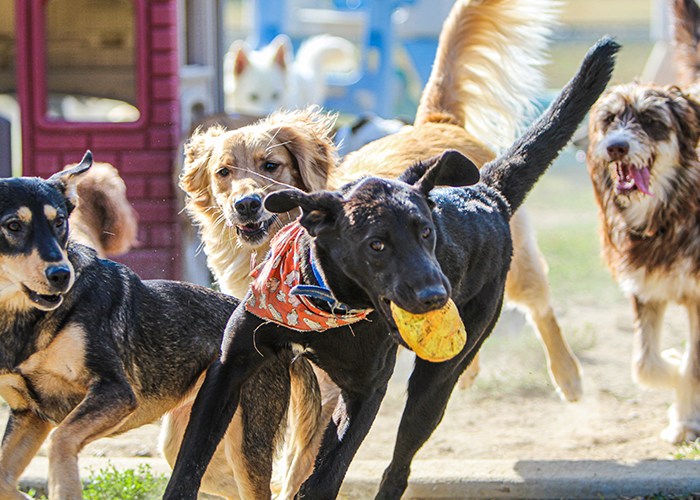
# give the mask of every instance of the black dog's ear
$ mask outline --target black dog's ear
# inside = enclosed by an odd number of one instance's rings
[[[343,200],[338,194],[325,191],[314,192],[310,194],[299,190],[283,190],[269,194],[264,201],[265,210],[274,213],[281,213],[290,211],[296,208],[302,208],[300,223],[312,236],[316,236],[325,229],[333,226],[343,208]]]
[[[398,179],[414,186],[426,195],[437,185],[458,187],[476,184],[480,178],[479,169],[472,161],[458,151],[448,150],[440,155],[410,167]]]
[[[82,176],[93,164],[93,160],[92,153],[88,150],[79,164],[69,168],[67,168],[52,175],[48,180],[53,185],[67,198],[69,211],[72,211],[78,202],[78,196],[76,187]]]

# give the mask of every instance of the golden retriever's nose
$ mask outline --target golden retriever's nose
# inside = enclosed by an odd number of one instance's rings
[[[256,195],[248,195],[236,201],[234,205],[235,209],[237,213],[244,217],[249,217],[257,213],[261,209],[262,205],[262,201],[260,197]]]
[[[607,146],[607,150],[608,154],[612,160],[619,160],[623,158],[628,154],[629,150],[629,144],[623,140],[613,142]]]

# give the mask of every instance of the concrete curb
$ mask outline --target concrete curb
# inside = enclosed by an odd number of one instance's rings
[[[700,493],[700,461],[677,460],[658,460],[633,462],[595,461],[435,460],[414,461],[410,482],[403,499],[476,499],[551,500],[559,499],[590,500],[629,498],[659,494],[669,497]],[[385,467],[386,461],[355,461],[349,470],[340,495],[353,500],[373,498]],[[162,458],[80,458],[81,477],[88,478],[91,468],[95,473],[111,464],[119,470],[138,468],[139,464],[148,464],[155,475],[170,474],[170,468]],[[35,457],[20,480],[20,489],[34,488],[39,493],[46,491],[48,460],[44,457]]]

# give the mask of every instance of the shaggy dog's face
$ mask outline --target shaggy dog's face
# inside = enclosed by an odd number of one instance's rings
[[[187,149],[187,157],[180,185],[188,195],[188,208],[201,226],[221,226],[221,231],[234,231],[240,244],[255,248],[265,243],[278,229],[298,215],[297,211],[280,214],[273,214],[265,210],[262,201],[266,195],[277,190],[293,187],[306,191],[324,188],[328,170],[335,161],[332,143],[325,134],[327,123],[314,121],[316,117],[311,113],[300,112],[295,114],[278,115],[257,124],[230,131],[217,127],[193,134]]]
[[[615,203],[622,208],[636,207],[641,218],[654,203],[666,201],[675,191],[679,167],[690,164],[683,161],[684,156],[694,158],[698,138],[700,106],[676,87],[660,87],[656,85],[636,82],[615,87],[604,94],[592,109],[589,122],[589,132],[590,144],[588,152],[589,169],[595,182],[609,190],[614,190]]]

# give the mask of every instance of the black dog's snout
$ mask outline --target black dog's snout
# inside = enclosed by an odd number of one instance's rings
[[[261,209],[262,205],[262,199],[258,196],[252,195],[250,196],[246,196],[240,199],[235,202],[234,206],[236,210],[241,216],[248,217],[253,215]]]
[[[440,286],[438,287],[432,287],[422,290],[416,294],[416,299],[427,311],[437,309],[445,305],[449,298],[449,293],[444,287]]]
[[[619,160],[623,158],[628,154],[629,150],[629,145],[627,141],[619,140],[621,141],[615,141],[607,146],[607,150],[608,154],[612,160]]]
[[[56,266],[52,266],[46,269],[45,274],[48,280],[55,289],[65,291],[70,283],[71,271],[69,267],[65,265],[58,265]]]

